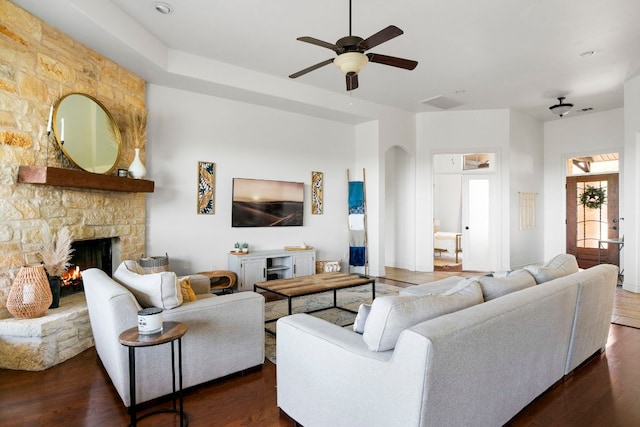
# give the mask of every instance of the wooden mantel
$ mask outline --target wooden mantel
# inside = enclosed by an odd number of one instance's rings
[[[22,183],[37,184],[90,189],[109,191],[130,192],[154,192],[154,182],[149,180],[137,179],[92,173],[86,171],[43,166],[19,166],[18,182]]]

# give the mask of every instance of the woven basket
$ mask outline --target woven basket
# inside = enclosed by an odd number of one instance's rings
[[[320,273],[341,271],[342,267],[342,260],[338,261],[332,260],[334,261],[316,261],[316,273],[318,274]]]
[[[42,265],[31,265],[29,266],[23,266],[19,272],[9,292],[8,299],[6,305],[9,312],[16,318],[33,318],[43,316],[51,304],[53,299],[48,280],[44,269]]]
[[[151,273],[155,273],[169,271],[169,258],[167,253],[165,256],[145,257],[140,259],[139,262],[140,265],[147,274]]]

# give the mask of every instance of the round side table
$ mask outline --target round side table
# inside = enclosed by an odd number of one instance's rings
[[[168,412],[180,414],[180,427],[188,426],[188,418],[183,409],[182,378],[182,352],[181,339],[187,330],[186,324],[179,322],[163,322],[163,331],[153,334],[140,334],[137,326],[121,332],[119,340],[122,345],[128,347],[129,365],[130,397],[130,406],[129,410],[131,422],[130,426],[135,427],[139,420],[155,414]],[[166,343],[171,343],[172,367],[172,374],[173,394],[172,392],[173,405],[172,409],[166,409],[154,411],[144,415],[138,419],[136,416],[136,389],[135,366],[135,349],[138,347],[148,347],[163,344]],[[179,410],[176,405],[176,374],[175,343],[178,342],[178,380]]]

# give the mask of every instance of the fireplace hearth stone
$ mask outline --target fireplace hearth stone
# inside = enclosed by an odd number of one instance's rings
[[[86,303],[85,294],[81,292],[66,297],[60,300],[59,308],[47,310],[44,316],[31,319],[15,319],[5,307],[0,309],[0,368],[31,371],[40,371],[61,363],[73,357],[94,345]]]

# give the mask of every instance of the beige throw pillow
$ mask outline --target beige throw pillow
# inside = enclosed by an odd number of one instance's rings
[[[504,295],[536,285],[536,282],[533,276],[525,269],[521,269],[519,270],[515,270],[506,277],[488,277],[484,276],[478,278],[484,296],[484,300],[487,301],[500,297]]]
[[[139,304],[144,308],[151,307],[156,307],[166,309],[171,309],[180,306],[183,301],[181,289],[180,285],[174,272],[165,272],[146,274],[139,274],[128,269],[124,261],[118,267],[112,276],[130,291],[136,298]]]
[[[371,310],[365,324],[363,338],[369,349],[373,351],[384,351],[393,349],[402,331],[406,329],[433,318],[469,307],[483,302],[482,291],[479,284],[476,280],[469,280],[456,289],[455,293],[448,295],[400,296],[385,296],[376,298],[372,303]]]
[[[541,266],[535,265],[525,267],[534,277],[537,284],[539,284],[561,277],[578,272],[579,268],[575,256],[571,254],[559,254]]]
[[[125,260],[123,262],[127,269],[132,272],[139,274],[145,274],[147,273],[137,261],[133,260]]]
[[[371,309],[371,304],[360,304],[356,317],[354,321],[353,328],[354,332],[361,334],[363,333],[367,318],[370,313]]]

